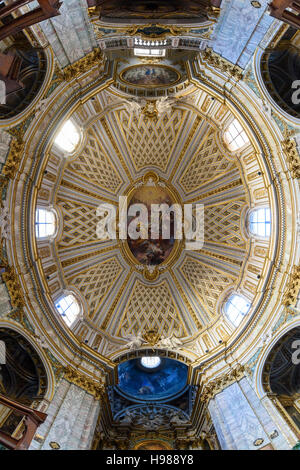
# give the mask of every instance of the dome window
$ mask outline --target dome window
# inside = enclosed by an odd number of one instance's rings
[[[52,237],[55,233],[56,229],[56,219],[55,214],[53,210],[39,208],[39,209],[36,210],[36,216],[35,225],[36,237],[39,239]]]
[[[73,295],[69,294],[60,298],[55,304],[55,306],[58,312],[62,317],[66,324],[70,327],[74,322],[80,313],[80,307],[77,301]]]
[[[225,312],[226,316],[235,327],[239,325],[244,317],[248,312],[250,308],[250,302],[243,297],[237,294],[232,294],[228,299],[225,305]]]
[[[224,134],[224,140],[227,146],[231,151],[235,151],[240,149],[249,143],[249,140],[246,133],[240,123],[239,123],[237,119],[234,119],[227,129]]]
[[[56,145],[57,145],[63,150],[70,153],[74,152],[74,151],[78,144],[80,139],[80,134],[76,127],[71,120],[67,120],[64,124],[61,129],[58,133],[54,141]]]
[[[253,210],[250,214],[249,219],[249,230],[252,235],[262,237],[269,237],[271,232],[271,215],[270,208],[261,208]]]

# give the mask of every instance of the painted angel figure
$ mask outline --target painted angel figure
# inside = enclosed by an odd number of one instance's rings
[[[146,341],[142,338],[141,334],[136,335],[138,336],[130,335],[129,335],[124,339],[128,339],[129,341],[126,346],[131,350],[140,348],[142,344],[146,343]]]

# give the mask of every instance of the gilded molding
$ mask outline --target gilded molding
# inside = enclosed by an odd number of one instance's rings
[[[282,143],[283,150],[287,158],[287,161],[289,169],[292,175],[292,177],[297,179],[300,178],[300,157],[297,149],[297,145],[295,140],[287,136],[287,137]]]
[[[14,179],[19,167],[24,149],[25,144],[22,139],[22,135],[18,134],[15,139],[13,139],[11,144],[9,153],[5,164],[2,169],[2,174],[5,178],[4,179],[7,184],[9,179]]]
[[[201,58],[208,64],[226,73],[236,80],[243,80],[243,69],[238,66],[233,64],[222,57],[218,54],[214,52],[211,48],[206,48],[202,53]]]
[[[19,281],[18,276],[14,268],[15,267],[7,267],[5,272],[2,275],[3,281],[5,282],[11,301],[12,306],[15,308],[23,308],[25,304],[25,302],[21,286]]]
[[[87,377],[71,367],[66,367],[64,375],[64,379],[86,391],[90,394],[94,396],[96,400],[100,400],[105,394],[105,387],[102,381],[97,382]]]
[[[75,78],[80,76],[81,74],[85,73],[93,67],[97,65],[100,67],[104,65],[106,60],[104,55],[100,48],[95,48],[94,50],[85,56],[74,63],[64,68],[63,71],[57,71],[58,78],[67,82],[69,82]]]
[[[235,368],[231,370],[226,374],[220,377],[219,377],[205,385],[201,394],[200,393],[200,398],[201,402],[206,402],[213,398],[217,394],[222,392],[226,388],[230,385],[240,380],[244,377],[246,372],[249,372],[249,369],[247,365],[238,364]]]
[[[290,306],[294,306],[296,305],[300,287],[300,266],[294,266],[291,274],[290,275],[288,286],[284,296],[283,303],[286,307]]]

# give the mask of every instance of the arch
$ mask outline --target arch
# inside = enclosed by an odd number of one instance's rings
[[[278,342],[283,337],[290,331],[296,328],[300,327],[300,318],[296,319],[292,319],[288,322],[286,324],[274,337],[264,348],[261,352],[254,374],[253,378],[253,382],[255,385],[256,393],[260,399],[264,397],[267,393],[264,386],[263,381],[263,371],[268,357],[270,353],[274,347]]]
[[[24,40],[21,46],[20,40],[16,45],[12,44],[5,51],[16,56],[17,60],[21,60],[22,62],[18,80],[25,84],[25,92],[27,92],[24,99],[24,88],[11,94],[7,102],[8,105],[0,106],[1,123],[6,126],[13,125],[14,127],[33,111],[34,107],[36,107],[36,114],[39,114],[40,108],[36,106],[39,100],[42,98],[52,78],[54,67],[54,57],[50,46],[44,49],[36,47],[32,47],[24,35]],[[34,63],[32,63],[32,52],[35,56]]]
[[[285,33],[273,48],[268,49],[264,51],[260,59],[260,72],[267,92],[273,101],[275,101],[279,108],[290,116],[300,120],[300,101],[293,99],[294,91],[293,83],[299,79],[300,69],[300,51],[296,41],[297,32],[293,27],[289,27]]]
[[[10,321],[0,320],[0,329],[4,329],[9,330],[16,333],[21,337],[25,339],[30,345],[42,363],[46,373],[47,381],[46,387],[43,394],[43,401],[50,404],[55,392],[56,381],[51,364],[43,349],[34,341],[32,335],[17,324]],[[43,408],[41,411],[45,411],[46,405],[44,402]]]

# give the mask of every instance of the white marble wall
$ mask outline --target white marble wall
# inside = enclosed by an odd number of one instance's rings
[[[277,422],[273,419],[264,405],[259,399],[246,377],[241,380],[231,385],[215,396],[209,403],[209,411],[222,449],[227,450],[257,450],[271,444],[274,449],[291,449],[291,445],[282,431]],[[261,439],[264,440],[258,445],[253,444]]]
[[[43,442],[33,439],[30,450],[36,450],[38,449],[47,450],[51,449],[50,442],[55,442],[59,444],[61,450],[89,450],[91,446],[100,409],[100,404],[93,396],[77,386],[63,379],[59,384],[55,394],[46,413],[48,414],[46,421],[38,428],[37,435],[43,437]]]

